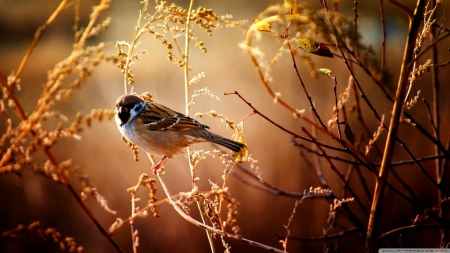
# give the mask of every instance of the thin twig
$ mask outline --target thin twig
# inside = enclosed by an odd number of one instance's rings
[[[324,155],[325,153],[324,157],[327,161],[329,163],[330,167],[335,173],[339,178],[344,185],[344,187],[348,189],[352,196],[353,197],[354,197],[356,201],[359,205],[362,211],[367,215],[368,215],[367,211],[363,204],[356,193],[349,185],[345,180],[345,178],[339,171],[331,160],[332,159],[329,159],[324,149],[318,146],[318,150],[319,148]],[[301,127],[302,131],[306,133],[311,139],[315,139],[314,138],[304,127]]]
[[[289,236],[289,239],[297,241],[307,242],[324,241],[331,239],[340,238],[341,238],[348,234],[356,232],[365,232],[363,227],[355,227],[337,233],[323,236],[311,237],[301,237]],[[274,235],[278,238],[276,239],[280,239],[284,238],[283,236],[279,235]]]
[[[291,131],[276,123],[266,116],[260,112],[249,102],[236,91],[231,93],[224,93],[224,95],[232,95],[232,94],[236,95],[243,101],[251,108],[252,108],[253,112],[259,115],[280,129],[290,134],[295,138],[301,139],[321,146],[330,149],[344,152],[348,153],[352,155],[367,168],[371,168],[372,164],[367,157],[352,145],[335,135],[331,132],[321,127],[316,124],[311,120],[299,114],[297,117],[299,117],[311,125],[315,125],[319,131],[327,134],[346,148],[339,148],[318,142],[318,141],[298,135]]]
[[[379,0],[380,2],[380,14],[382,30],[382,34],[381,53],[381,57],[380,62],[381,60],[380,72],[383,73],[385,66],[385,62],[386,44],[386,25],[384,11],[383,0]]]
[[[342,139],[341,129],[340,128],[339,111],[338,101],[337,90],[337,79],[336,77],[332,77],[334,84],[333,89],[335,98],[336,116],[336,124],[338,132],[338,137]]]
[[[196,226],[206,230],[209,233],[216,234],[242,242],[248,245],[261,248],[270,252],[274,252],[285,253],[285,251],[266,245],[260,243],[255,241],[249,240],[245,238],[239,237],[233,234],[225,233],[221,230],[216,229],[203,223],[199,222],[188,215],[180,208],[176,202],[171,196],[160,174],[158,172],[157,176],[162,186],[164,191],[170,202],[172,206],[179,215],[187,221]]]
[[[439,142],[440,138],[440,113],[439,100],[440,84],[438,76],[439,76],[439,68],[435,67],[431,69],[431,80],[433,100],[432,101],[433,108],[433,112],[431,113],[429,105],[425,99],[423,100],[426,106],[430,121],[434,130],[434,136]],[[446,169],[442,167],[442,161],[438,158],[435,162],[435,175],[437,183],[442,187],[444,187],[443,182],[442,173],[441,169]],[[435,43],[431,48],[431,61],[434,63],[438,62],[438,51]],[[430,42],[434,42],[436,35],[436,27],[430,27],[429,38]],[[445,208],[442,204],[438,208],[438,214],[440,217],[444,217],[444,212]],[[441,230],[441,235],[447,242],[448,234],[445,230]],[[440,155],[440,151],[438,146],[434,144],[434,149],[435,155]],[[435,0],[431,2],[431,8],[434,9],[437,4]],[[442,200],[444,196],[438,191],[438,201]],[[434,11],[430,17],[433,21],[436,15]]]
[[[19,78],[31,54],[42,36],[46,30],[50,25],[56,18],[63,9],[67,2],[67,0],[62,0],[61,2],[56,9],[45,23],[41,26],[40,26],[36,32],[34,39],[27,52],[23,58],[21,63],[15,74],[12,83],[14,85]]]
[[[296,75],[300,83],[307,98],[309,102],[310,108],[314,114],[316,118],[324,129],[327,129],[326,125],[324,124],[319,115],[312,101],[311,97],[308,92],[304,83],[302,79],[298,69],[297,66],[294,53],[292,50],[290,43],[287,43],[287,45],[290,51],[291,59],[292,60],[294,69],[295,69]]]
[[[362,165],[358,161],[342,158],[341,156],[337,156],[327,155],[329,158],[335,160],[343,162],[350,164],[358,165]],[[324,154],[312,149],[307,147],[301,143],[293,141],[293,144],[307,151],[308,152],[313,153],[319,156],[325,156]],[[445,158],[445,155],[441,154],[442,155],[433,155],[417,158],[417,161],[420,162],[424,161],[440,159]],[[392,162],[389,166],[394,167],[405,165],[411,165],[417,163],[413,160],[404,160],[402,161]],[[373,163],[374,166],[379,167],[381,166],[381,163]]]
[[[37,143],[41,143],[40,147],[50,162],[57,170],[62,181],[72,195],[75,199],[78,204],[83,210],[96,227],[107,240],[115,249],[118,252],[125,252],[112,237],[108,233],[103,227],[86,204],[82,200],[71,184],[70,180],[63,168],[59,164],[56,159],[51,150],[44,146],[41,141],[38,140]],[[2,72],[0,70],[0,84],[4,87],[10,98],[14,103],[16,109],[15,111],[17,115],[18,115],[22,122],[28,121],[28,117],[19,101],[16,96],[11,89],[11,88]],[[11,154],[10,151],[12,149],[8,149],[9,153],[4,154],[0,163],[3,164],[3,162],[8,160]],[[37,134],[32,128],[27,128],[29,134],[30,132],[34,139],[38,138]],[[84,32],[88,33],[89,29]],[[95,20],[91,20],[91,22],[95,22]],[[32,46],[35,44],[33,42]]]
[[[185,104],[185,109],[186,115],[189,115],[189,72],[189,53],[190,35],[190,31],[191,17],[193,8],[194,0],[190,0],[186,22],[185,37],[185,45],[183,59],[184,57],[183,73],[184,71],[184,82]],[[190,150],[189,146],[186,149],[187,157],[191,175],[191,179],[192,187],[193,188],[197,186],[196,177],[195,166],[193,166],[191,159]],[[206,229],[206,233],[210,247],[212,253],[216,252],[214,246],[214,242],[210,233]],[[200,202],[196,200],[197,207],[201,218],[204,225],[206,225],[206,223],[202,210]]]
[[[398,228],[394,229],[383,234],[377,239],[380,240],[384,238],[392,235],[396,233],[399,233],[410,230],[424,230],[440,228],[450,228],[450,224],[425,224],[421,225],[411,225]]]

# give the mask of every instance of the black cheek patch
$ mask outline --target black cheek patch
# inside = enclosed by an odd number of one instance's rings
[[[118,116],[122,123],[122,125],[128,122],[128,121],[130,117],[130,112],[128,108],[126,108],[122,107],[122,112],[121,110],[118,114]]]

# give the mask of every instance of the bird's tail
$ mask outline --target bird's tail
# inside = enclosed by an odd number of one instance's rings
[[[215,134],[212,134],[211,132],[213,138],[210,139],[211,142],[218,144],[227,148],[235,152],[237,152],[241,151],[241,149],[245,147],[245,144],[239,143],[239,142],[228,139]]]

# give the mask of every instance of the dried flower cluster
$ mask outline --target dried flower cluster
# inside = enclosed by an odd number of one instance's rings
[[[0,175],[10,173],[21,175],[27,168],[66,187],[104,237],[119,252],[123,251],[111,236],[123,226],[130,225],[133,251],[148,241],[140,239],[136,224],[150,212],[156,217],[168,214],[157,212],[158,205],[170,204],[183,219],[205,230],[212,248],[218,235],[225,252],[232,252],[231,239],[273,252],[287,252],[295,241],[322,241],[324,251],[341,250],[339,238],[352,233],[354,237],[366,238],[366,251],[371,252],[378,244],[385,245],[390,235],[413,228],[417,234],[434,228],[441,238],[436,247],[448,246],[446,222],[449,218],[446,176],[450,155],[441,135],[448,124],[440,123],[442,116],[439,94],[442,90],[436,68],[448,66],[448,62],[438,63],[435,56],[438,51],[437,43],[450,35],[450,29],[436,23],[436,14],[443,1],[427,2],[418,0],[415,12],[397,3],[412,20],[408,36],[412,40],[405,47],[397,91],[401,96],[392,96],[391,63],[386,65],[386,29],[383,2],[380,6],[382,34],[380,58],[370,45],[364,44],[358,27],[358,3],[354,3],[354,16],[339,13],[337,0],[331,10],[323,0],[323,9],[313,10],[292,0],[269,7],[257,16],[249,28],[241,21],[231,21],[232,15],[219,15],[212,9],[200,6],[185,8],[163,1],[156,1],[152,11],[148,0],[143,1],[132,40],[116,42],[116,56],[106,56],[104,51],[107,44],[101,43],[87,47],[86,40],[107,28],[111,21],[109,17],[99,20],[102,13],[109,7],[110,1],[103,0],[93,8],[88,23],[81,28],[80,18],[76,13],[73,51],[49,71],[38,100],[32,101],[34,110],[26,110],[16,94],[26,87],[20,78],[27,60],[43,33],[60,11],[73,5],[77,14],[81,1],[68,2],[64,0],[48,21],[36,34],[36,39],[17,71],[6,77],[0,72],[1,91],[0,114],[6,130],[0,137]],[[107,233],[86,204],[90,195],[107,213],[117,215],[89,177],[82,172],[74,159],[60,159],[51,152],[63,137],[81,141],[81,132],[94,123],[112,119],[116,113],[112,110],[93,109],[90,113],[71,115],[61,112],[59,105],[71,99],[76,91],[84,86],[100,63],[113,62],[124,75],[124,93],[133,93],[135,82],[132,65],[149,53],[151,49],[139,49],[143,35],[147,34],[160,42],[167,53],[167,59],[183,70],[185,77],[184,87],[187,113],[201,95],[218,100],[217,92],[206,87],[193,89],[206,75],[201,71],[190,80],[189,41],[203,53],[209,52],[198,32],[204,32],[209,36],[219,27],[240,27],[247,31],[245,41],[239,45],[249,56],[263,89],[268,93],[267,102],[275,109],[287,110],[297,128],[292,130],[264,114],[237,92],[225,94],[238,96],[250,113],[239,124],[213,109],[194,115],[198,117],[210,116],[220,119],[233,133],[233,139],[245,144],[244,121],[251,115],[261,117],[278,131],[290,135],[302,161],[301,168],[309,167],[316,179],[308,191],[295,192],[290,188],[298,182],[294,176],[280,178],[279,187],[266,181],[255,157],[274,158],[275,169],[282,169],[280,160],[285,159],[284,154],[276,157],[269,153],[251,155],[246,148],[239,153],[226,154],[221,151],[186,150],[191,177],[192,189],[171,195],[166,187],[163,173],[157,174],[159,181],[147,174],[141,174],[136,185],[127,189],[131,197],[131,216],[122,218],[117,217]],[[296,200],[286,225],[277,227],[286,235],[279,236],[282,250],[244,238],[241,227],[246,210],[238,209],[245,198],[236,194],[230,183],[232,177],[264,194]],[[326,223],[321,235],[301,238],[293,235],[294,219],[311,219],[298,210],[305,199],[310,199],[307,204],[318,205],[314,200],[320,198],[327,208],[319,219]],[[64,237],[54,228],[43,228],[38,221],[26,226],[22,225],[1,233],[0,240],[16,239],[20,234],[36,231],[44,241],[53,241],[63,250],[81,253],[84,249],[71,237]],[[390,190],[395,199],[394,207],[401,201],[402,213],[391,211],[392,216],[404,215],[403,208],[410,208],[420,214],[410,219],[412,224],[397,222],[394,228],[376,227],[389,219],[380,215],[380,209],[387,207],[383,198],[385,188]],[[202,175],[196,170],[207,157],[219,159],[215,163],[223,172],[219,183],[209,180],[210,189],[203,189]],[[311,94],[309,82],[320,80],[302,78],[305,68],[313,78],[320,74],[332,79],[335,87],[325,86],[321,94]],[[281,92],[278,70],[283,75],[292,72],[301,94],[289,96]],[[408,182],[414,176],[427,181],[436,196],[425,199],[415,191],[423,189]],[[409,122],[414,129],[414,140],[404,140],[399,127],[400,122]],[[270,60],[258,44],[275,43],[278,48]],[[297,108],[296,102],[287,99],[298,96],[309,104],[310,114]],[[142,186],[148,194],[148,200],[142,207],[136,194]],[[327,91],[334,92],[334,100],[324,105],[320,97]],[[403,150],[410,160],[395,161],[396,147]],[[138,162],[138,146],[122,137]],[[291,69],[279,68],[283,55],[288,55]],[[396,171],[397,166],[409,165],[407,179]],[[322,68],[319,58],[333,61],[332,69]],[[423,150],[412,149],[411,141],[423,143]],[[427,116],[421,115],[420,107],[419,98],[425,103]],[[145,101],[153,102],[152,95],[148,92],[140,95]],[[81,195],[71,182],[71,176],[78,179]],[[435,55],[424,61],[420,58],[430,49]],[[408,96],[414,85],[421,85],[414,97]],[[368,87],[379,89],[383,96],[376,97]],[[346,87],[338,85],[338,80],[348,80]],[[389,125],[385,122],[385,115],[390,115]],[[164,190],[164,197],[158,196],[160,188]],[[332,109],[324,115],[322,108]],[[432,39],[427,48],[427,37]],[[434,166],[424,161],[434,161]],[[293,166],[292,174],[298,175]],[[427,73],[432,73],[430,82]]]
[[[50,241],[54,243],[59,244],[58,245],[62,251],[77,252],[79,253],[84,252],[84,248],[76,243],[75,239],[71,237],[67,237],[63,238],[60,233],[54,228],[43,228],[40,222],[36,221],[27,226],[23,225],[18,225],[17,228],[4,232],[0,235],[0,239],[12,240],[16,239],[21,234],[27,234],[34,231],[45,241]]]

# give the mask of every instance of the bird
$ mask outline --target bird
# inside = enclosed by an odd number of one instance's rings
[[[240,152],[246,145],[242,143],[232,140],[226,138],[208,131],[209,127],[200,123],[195,119],[173,110],[163,105],[153,102],[149,102],[134,94],[126,94],[117,98],[115,120],[118,128],[120,132],[125,138],[145,151],[150,156],[162,156],[162,158],[158,163],[153,165],[153,173],[157,175],[157,172],[163,165],[166,160],[176,154],[182,153],[184,148],[196,143],[205,142],[212,142],[225,147],[235,152]]]

